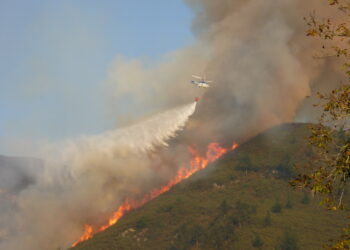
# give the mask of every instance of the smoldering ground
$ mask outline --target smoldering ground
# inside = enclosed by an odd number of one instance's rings
[[[150,66],[141,60],[118,58],[110,68],[107,82],[113,90],[114,98],[118,99],[128,96],[137,106],[151,111],[169,108],[185,102],[198,95],[203,96],[196,113],[191,119],[186,130],[175,140],[179,145],[189,143],[204,147],[210,142],[232,140],[241,141],[273,125],[294,120],[299,110],[303,110],[303,117],[307,120],[309,109],[305,105],[304,98],[325,81],[321,76],[328,73],[329,67],[321,60],[315,60],[311,57],[321,45],[317,40],[307,39],[305,33],[306,26],[303,17],[308,15],[313,9],[318,10],[321,15],[325,13],[325,6],[317,0],[304,1],[300,0],[186,0],[187,4],[192,7],[196,15],[193,25],[196,41],[189,46],[164,56],[160,63]],[[54,154],[41,178],[35,185],[20,192],[16,199],[16,210],[9,214],[0,213],[13,219],[18,233],[3,238],[0,247],[6,249],[43,249],[67,246],[80,235],[84,223],[100,224],[126,196],[138,196],[140,187],[151,187],[154,181],[163,181],[155,167],[167,176],[168,169],[157,155],[150,156],[149,150],[161,144],[170,137],[165,136],[170,131],[174,132],[183,125],[186,119],[180,119],[176,116],[164,124],[165,134],[154,133],[159,126],[153,125],[147,134],[129,134],[119,139],[120,134],[108,133],[102,136],[90,137],[71,143],[61,155]],[[207,92],[189,87],[188,82],[192,74],[204,74],[214,82]],[[176,157],[182,156],[182,149],[176,153]],[[141,144],[138,136],[145,139]]]

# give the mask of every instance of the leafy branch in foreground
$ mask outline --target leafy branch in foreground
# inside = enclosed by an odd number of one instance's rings
[[[350,86],[348,82],[332,90],[330,94],[317,94],[320,99],[320,104],[315,106],[322,107],[322,112],[318,124],[310,126],[311,135],[308,140],[315,150],[316,156],[309,169],[310,173],[301,175],[291,182],[291,185],[310,189],[314,194],[321,194],[324,198],[322,203],[330,210],[345,210],[344,195],[350,179]],[[318,19],[314,13],[305,19],[309,27],[307,31],[307,36],[318,37],[324,41],[322,48],[326,51],[330,47],[332,52],[329,54],[324,54],[319,58],[326,58],[330,56],[340,58],[348,80],[350,80],[350,30],[349,26],[350,8],[350,2],[347,0],[328,0],[330,5],[338,8],[340,14],[336,17],[342,21],[340,23],[328,18]],[[350,227],[344,228],[340,239],[332,246],[327,246],[327,248],[336,249],[350,249]]]
[[[350,106],[350,85],[344,85],[335,89],[329,94],[325,95],[319,94],[320,99],[324,101],[322,106],[323,110],[319,123],[315,125],[310,125],[311,133],[309,139],[309,143],[313,145],[318,157],[316,157],[313,163],[313,170],[311,174],[299,175],[291,184],[294,186],[300,186],[310,188],[314,193],[318,193],[326,196],[323,203],[330,209],[334,210],[344,208],[343,199],[346,185],[350,177],[350,132],[349,128]]]
[[[324,49],[321,56],[316,56],[316,58],[335,57],[341,58],[344,60],[343,67],[348,77],[350,77],[350,46],[349,42],[350,32],[349,22],[348,20],[350,16],[350,2],[347,0],[328,0],[329,4],[337,7],[339,11],[339,15],[338,19],[342,21],[335,21],[329,18],[317,18],[315,13],[310,14],[309,18],[304,18],[306,22],[309,27],[307,31],[307,36],[315,37],[319,37],[325,42],[322,47]]]

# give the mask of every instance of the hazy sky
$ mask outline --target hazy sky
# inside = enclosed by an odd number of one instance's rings
[[[192,13],[181,0],[166,1],[162,0],[143,1],[137,0],[103,0],[99,1],[85,0],[0,0],[0,154],[15,154],[22,151],[17,149],[35,138],[41,140],[57,140],[68,137],[101,132],[114,126],[116,117],[110,117],[111,106],[106,97],[106,88],[104,82],[107,77],[108,68],[118,55],[127,58],[146,58],[151,61],[156,60],[163,54],[191,43],[193,38],[190,32]],[[125,113],[127,100],[121,100],[115,109]]]

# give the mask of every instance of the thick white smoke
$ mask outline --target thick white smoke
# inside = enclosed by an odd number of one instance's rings
[[[159,147],[166,146],[168,140],[184,127],[189,118],[195,111],[196,103],[187,105],[164,112],[136,125],[108,132],[102,135],[94,136],[88,136],[66,143],[63,150],[52,152],[46,160],[45,170],[37,183],[28,187],[16,196],[12,211],[1,211],[0,217],[12,218],[12,221],[0,230],[6,237],[0,239],[0,249],[7,250],[13,250],[24,249],[28,250],[49,249],[57,249],[61,247],[68,247],[82,235],[84,222],[99,226],[104,223],[108,217],[126,197],[132,198],[143,194],[152,188],[158,183],[165,180],[161,173],[155,166],[157,159],[151,153]],[[10,227],[12,232],[6,232]]]

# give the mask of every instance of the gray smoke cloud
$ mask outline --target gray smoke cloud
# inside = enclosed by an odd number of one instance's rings
[[[321,41],[305,37],[306,24],[303,18],[308,16],[314,9],[322,16],[333,16],[326,3],[314,0],[307,1],[265,0],[221,0],[217,1],[205,0],[186,0],[185,2],[195,11],[196,17],[193,23],[193,31],[197,39],[195,44],[169,54],[158,64],[146,67],[143,61],[118,59],[110,71],[109,84],[115,87],[115,97],[120,97],[127,94],[147,107],[166,107],[198,95],[203,96],[203,100],[199,103],[198,112],[191,121],[193,129],[188,131],[187,136],[202,146],[213,140],[223,141],[229,138],[242,141],[263,130],[279,123],[310,120],[310,110],[311,102],[305,102],[305,97],[316,91],[321,85],[325,86],[326,79],[320,75],[329,75],[327,78],[335,78],[337,74],[330,75],[329,64],[326,60],[316,60],[312,57],[321,47]],[[192,74],[204,74],[214,82],[209,90],[204,92],[188,84]]]

